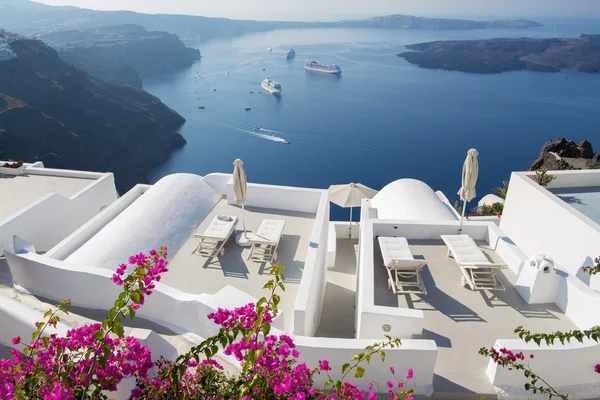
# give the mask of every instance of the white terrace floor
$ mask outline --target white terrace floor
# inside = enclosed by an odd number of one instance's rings
[[[54,193],[69,197],[73,195],[92,183],[94,180],[77,178],[35,175],[13,176],[0,175],[0,216],[0,221],[10,216],[49,193]]]
[[[192,236],[188,239],[173,258],[169,266],[169,273],[164,275],[162,282],[185,292],[194,294],[205,293],[213,294],[228,284],[258,299],[269,294],[262,289],[265,283],[273,277],[269,273],[271,263],[259,263],[247,260],[249,249],[236,246],[234,234],[225,247],[225,255],[210,259],[192,254],[197,242]],[[285,329],[290,331],[294,305],[313,228],[315,215],[311,214],[252,207],[246,207],[246,230],[256,232],[263,219],[285,219],[286,223],[283,235],[278,248],[278,262],[286,267],[285,276],[286,292],[281,297],[280,309],[284,312]],[[241,207],[230,205],[223,199],[213,209],[195,231],[202,234],[217,214],[241,217],[237,227],[238,232],[242,230]]]
[[[387,287],[387,273],[384,267],[377,242],[375,242],[375,305],[408,308],[424,310],[425,318],[423,338],[435,340],[439,348],[434,385],[436,392],[471,392],[487,394],[495,393],[485,373],[488,360],[477,354],[480,347],[491,347],[498,338],[518,338],[513,332],[516,327],[521,325],[534,332],[549,332],[576,329],[575,325],[554,304],[536,305],[527,305],[513,287],[517,277],[512,271],[504,269],[502,279],[507,291],[472,291],[460,285],[461,272],[453,259],[447,257],[447,248],[442,241],[422,241],[408,240],[415,258],[424,258],[429,261],[422,274],[428,295],[394,295]],[[502,262],[501,258],[484,243],[478,242],[480,247],[492,261]]]

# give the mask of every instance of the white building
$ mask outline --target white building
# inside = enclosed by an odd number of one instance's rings
[[[459,228],[459,217],[443,194],[414,179],[403,179],[390,183],[371,200],[363,200],[360,223],[352,225],[352,238],[348,239],[348,222],[330,222],[328,191],[249,183],[245,219],[246,229],[255,234],[264,220],[286,221],[277,249],[277,261],[286,266],[286,289],[274,327],[295,337],[303,361],[315,366],[320,359],[329,359],[335,372],[355,354],[387,334],[402,338],[402,347],[387,351],[385,364],[374,360],[358,383],[365,388],[372,380],[385,387],[391,365],[398,371],[414,368],[417,394],[450,398],[476,398],[475,394],[497,395],[502,398],[535,398],[524,390],[524,376],[499,367],[477,354],[480,347],[500,346],[536,355],[530,363],[533,369],[571,399],[597,397],[600,376],[592,370],[600,358],[600,344],[592,343],[539,346],[518,341],[512,331],[519,325],[536,332],[581,329],[600,324],[600,303],[600,294],[575,275],[586,258],[600,255],[600,241],[593,239],[593,226],[546,189],[538,187],[526,173],[514,173],[501,222],[481,220],[466,221],[459,241],[468,235],[475,243],[460,242],[452,251],[463,267],[446,255]],[[232,175],[219,173],[205,175],[173,174],[152,185],[138,185],[118,199],[112,174],[47,169],[39,164],[27,164],[19,177],[0,176],[0,192],[10,191],[11,196],[0,196],[0,246],[7,258],[0,266],[0,343],[8,347],[16,334],[27,338],[47,301],[70,298],[76,308],[65,324],[76,326],[110,308],[120,289],[109,280],[116,266],[130,255],[166,244],[169,248],[170,269],[138,314],[138,324],[157,333],[138,332],[156,355],[178,353],[216,332],[216,326],[205,316],[217,308],[244,305],[264,295],[261,288],[268,279],[270,263],[247,260],[250,249],[236,245],[235,232],[215,258],[193,254],[198,242],[193,233],[204,233],[218,215],[242,218],[242,209],[234,204]],[[486,263],[499,267],[496,283],[506,290],[473,290],[461,284],[471,273],[460,246],[466,246],[470,257],[484,257]],[[388,270],[384,264],[418,271],[422,293],[394,293],[390,288]],[[552,184],[583,186],[582,172],[570,171]],[[399,290],[404,291],[412,278],[400,277]],[[553,264],[534,254],[541,252],[557,261]]]

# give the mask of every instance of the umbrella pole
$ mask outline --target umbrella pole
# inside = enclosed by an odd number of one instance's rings
[[[462,232],[462,228],[464,220],[466,208],[467,201],[465,200],[464,199],[462,213],[459,229],[459,232]]]
[[[352,214],[353,208],[351,205],[350,210],[350,214],[349,231],[349,237],[351,240],[352,227],[351,229],[352,225]]]
[[[241,205],[242,209],[242,215],[243,227],[244,237],[246,236],[246,232],[245,219],[245,213],[244,204]]]

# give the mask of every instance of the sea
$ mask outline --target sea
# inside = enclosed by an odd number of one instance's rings
[[[168,174],[186,172],[203,175],[213,172],[231,172],[235,158],[242,158],[249,182],[327,189],[332,184],[359,182],[378,190],[399,178],[415,178],[442,192],[453,202],[461,185],[461,169],[469,148],[478,149],[480,170],[475,201],[509,179],[511,172],[525,170],[537,157],[541,146],[551,138],[566,137],[576,141],[587,139],[600,151],[600,74],[588,74],[567,70],[557,73],[521,71],[490,75],[423,69],[396,56],[410,44],[435,40],[482,39],[496,37],[577,37],[583,33],[600,33],[600,19],[541,20],[545,27],[523,30],[431,31],[368,29],[317,29],[283,30],[250,34],[230,39],[185,41],[187,45],[201,50],[202,59],[183,71],[143,80],[145,88],[188,120],[180,130],[188,144],[172,154],[168,161],[151,172],[148,178],[153,183]],[[306,72],[303,68],[305,62],[314,60],[324,64],[336,63],[344,70],[340,77]],[[278,98],[262,90],[260,83],[266,76],[281,83],[284,94]],[[332,220],[347,220],[350,211],[332,206]],[[293,47],[297,55],[293,60],[286,60],[286,52]]]

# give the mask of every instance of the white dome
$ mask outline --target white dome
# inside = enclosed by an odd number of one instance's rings
[[[129,256],[142,252],[147,253],[152,249],[157,249],[162,245],[168,245],[169,258],[175,255],[178,250],[221,198],[199,175],[189,174],[173,174],[163,178],[155,184],[145,193],[111,221],[94,236],[64,261],[82,266],[93,266],[114,270],[121,262],[126,262]]]
[[[456,220],[458,219],[451,209],[449,205],[441,201],[434,191],[426,183],[413,179],[400,179],[385,186],[373,199],[371,203],[373,208],[377,208],[378,219],[418,220]]]

